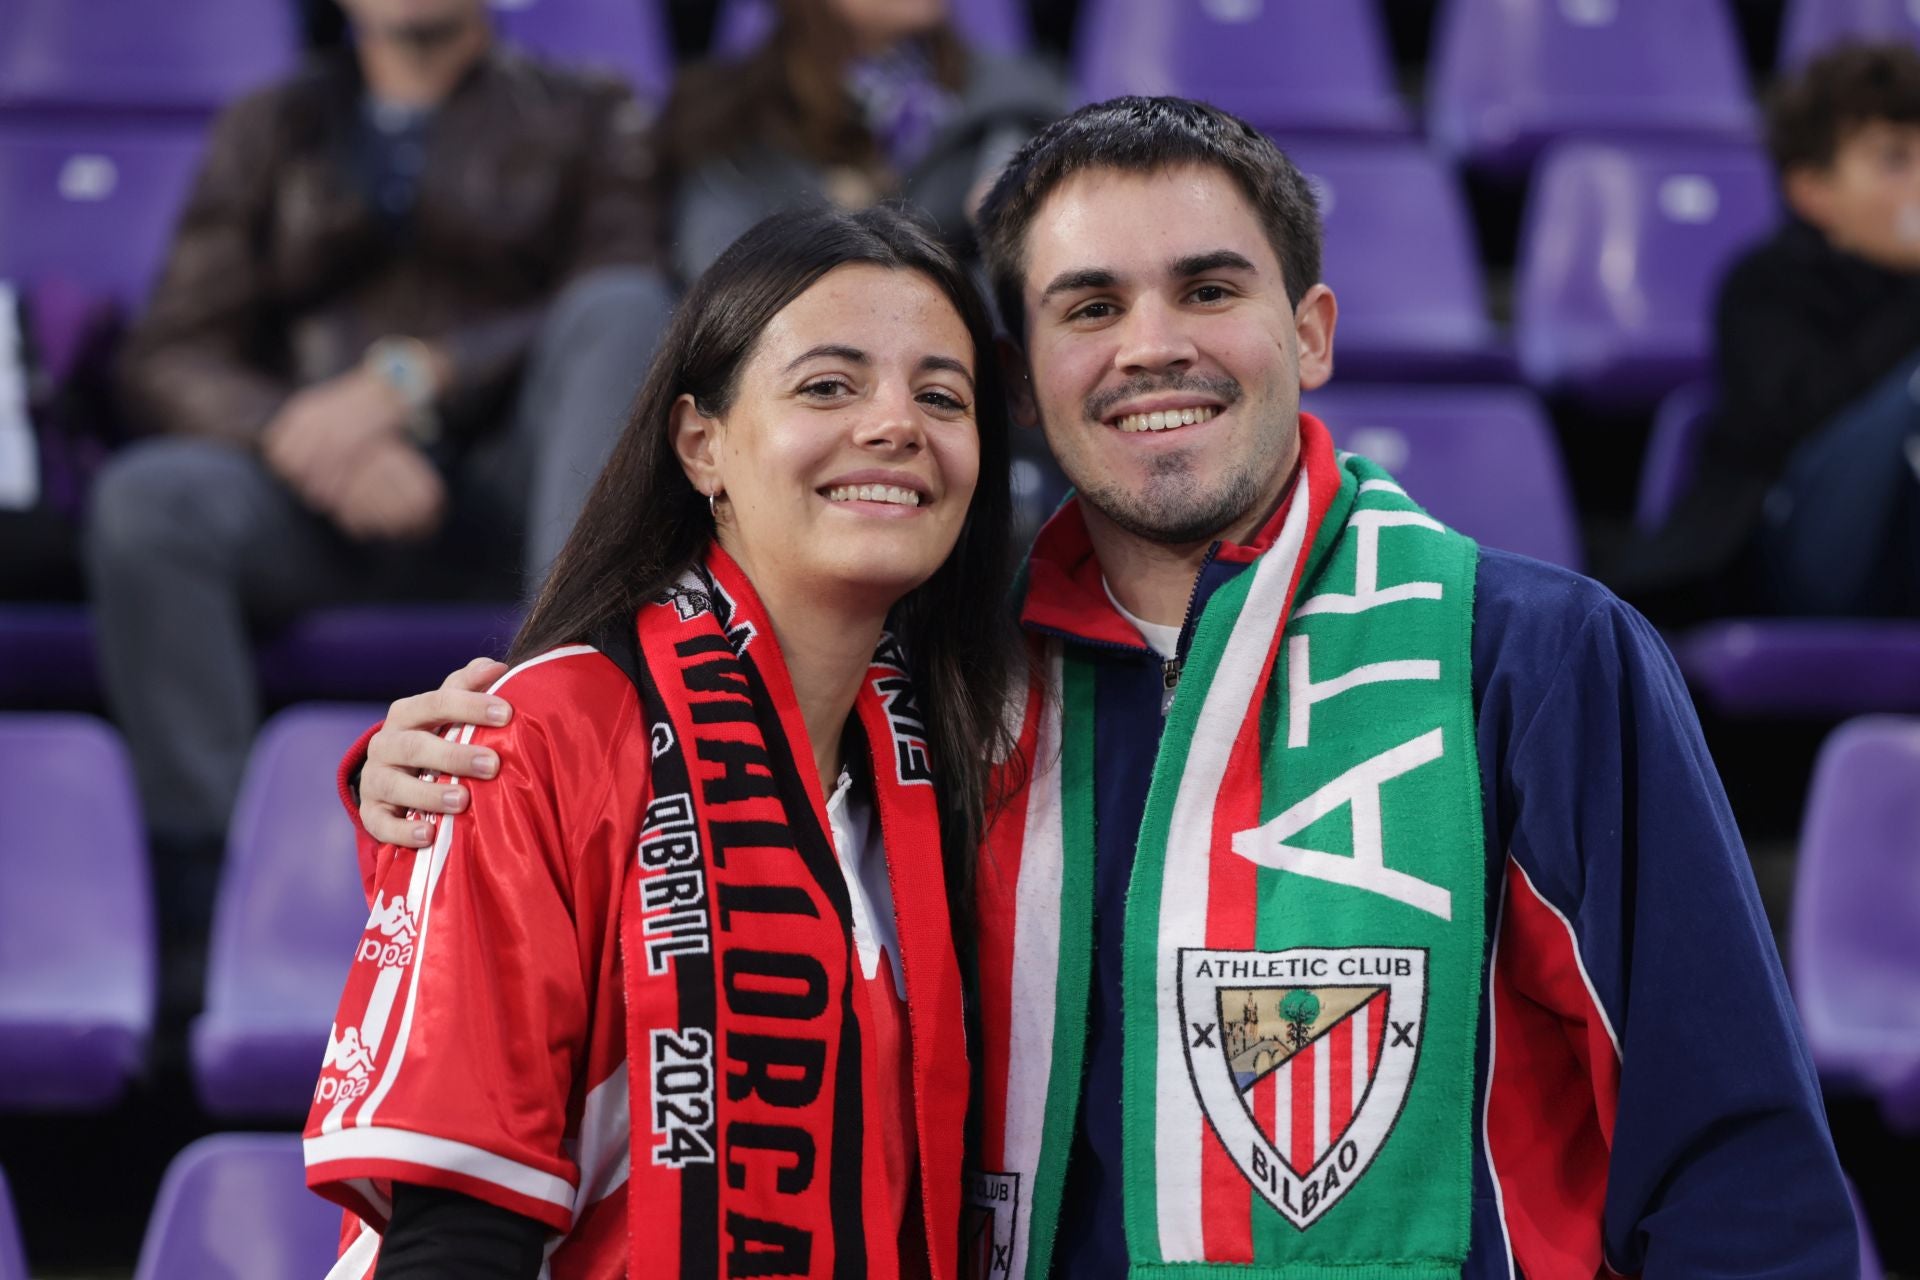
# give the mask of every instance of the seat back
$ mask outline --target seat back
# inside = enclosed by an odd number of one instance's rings
[[[956,31],[970,46],[988,52],[1004,54],[1024,53],[1032,48],[1032,33],[1025,5],[1019,0],[952,0],[949,17]],[[738,57],[755,49],[770,36],[777,19],[774,5],[767,0],[721,0],[712,42],[713,51],[717,56]]]
[[[0,1170],[0,1280],[29,1280],[29,1274],[19,1233],[12,1201],[4,1170]]]
[[[326,1274],[337,1256],[342,1211],[306,1189],[300,1136],[293,1134],[231,1134],[209,1135],[188,1145],[172,1160],[166,1172],[143,1241],[134,1280],[310,1280]]]
[[[1816,1062],[1824,1069],[1872,1081],[1883,1054],[1902,1076],[1911,1069],[1920,1041],[1920,877],[1913,874],[1920,831],[1920,718],[1868,716],[1848,721],[1830,735],[1820,751],[1806,805],[1792,907],[1790,956],[1796,1000]]]
[[[1729,144],[1574,142],[1558,146],[1543,159],[1528,200],[1521,242],[1515,305],[1518,354],[1527,379],[1539,388],[1603,405],[1643,408],[1680,383],[1705,373],[1711,346],[1711,310],[1721,278],[1737,255],[1768,233],[1778,220],[1773,173],[1755,148]]]
[[[672,44],[665,20],[666,7],[651,0],[487,0],[498,34],[529,51],[552,61],[612,72],[626,80],[643,100],[659,103],[670,87],[673,71]]]
[[[1287,145],[1286,151],[1316,190],[1325,227],[1322,276],[1339,298],[1336,358],[1342,376],[1359,379],[1487,376],[1484,370],[1466,368],[1494,356],[1499,346],[1489,315],[1465,197],[1454,174],[1425,148],[1407,142],[1320,142]]]
[[[205,1008],[193,1031],[196,1080],[208,1109],[225,1114],[304,1111],[325,1054],[328,1031],[368,912],[358,871],[352,824],[341,808],[334,781],[338,760],[364,729],[383,714],[376,706],[314,704],[289,708],[269,721],[254,743],[230,827],[209,955]]]
[[[1171,94],[1205,99],[1270,132],[1401,133],[1407,128],[1405,111],[1396,93],[1385,34],[1374,3],[1315,0],[1088,0],[1081,10],[1074,60],[1080,98],[1088,102],[1125,94]]]
[[[199,126],[158,127],[131,122],[30,123],[0,117],[0,277],[32,285],[42,280],[60,280],[135,310],[143,301],[163,258],[177,212],[190,186],[203,144]]]
[[[1800,67],[1834,44],[1849,40],[1889,40],[1920,44],[1920,7],[1906,0],[1788,0],[1783,18],[1777,64],[1783,71]]]
[[[1575,133],[1660,133],[1740,137],[1751,133],[1754,114],[1737,33],[1723,0],[1448,0],[1438,21],[1428,79],[1429,122],[1434,137],[1451,153],[1490,171],[1519,172],[1548,141]]]
[[[1663,398],[1656,412],[1642,466],[1636,504],[1635,522],[1639,530],[1650,533],[1661,527],[1693,481],[1713,408],[1713,385],[1708,381],[1683,384]]]
[[[156,970],[151,884],[141,816],[126,750],[112,730],[99,720],[82,715],[13,713],[0,716],[0,945],[0,1103],[30,1106],[103,1106],[113,1101],[140,1063],[154,1013]]]
[[[300,41],[295,5],[257,0],[84,0],[7,0],[0,8],[0,108],[43,111],[136,110],[178,112],[204,117],[244,91],[289,72],[298,60]]]
[[[1302,407],[1323,419],[1339,447],[1362,454],[1390,471],[1412,497],[1435,518],[1488,545],[1578,569],[1582,562],[1581,546],[1562,464],[1550,424],[1536,399],[1522,389],[1502,387],[1386,387],[1338,385],[1306,395]]]

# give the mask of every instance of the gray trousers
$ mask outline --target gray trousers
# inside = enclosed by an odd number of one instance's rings
[[[91,499],[84,547],[106,693],[129,745],[149,826],[167,844],[187,847],[217,843],[224,831],[261,710],[251,654],[252,636],[319,606],[390,599],[509,598],[532,587],[564,539],[626,416],[664,325],[670,299],[654,273],[621,268],[583,276],[555,300],[527,365],[510,427],[474,448],[450,479],[448,517],[433,538],[412,545],[357,543],[307,508],[250,450],[207,440],[176,438],[144,442],[117,455],[99,477]]]

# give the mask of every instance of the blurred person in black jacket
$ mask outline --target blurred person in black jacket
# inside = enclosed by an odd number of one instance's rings
[[[1888,616],[1920,613],[1920,53],[1905,45],[1860,44],[1837,47],[1778,88],[1769,108],[1768,141],[1790,218],[1777,233],[1736,262],[1722,285],[1716,308],[1716,407],[1693,483],[1663,530],[1632,548],[1611,576],[1617,589],[1670,618],[1718,609],[1810,616]]]

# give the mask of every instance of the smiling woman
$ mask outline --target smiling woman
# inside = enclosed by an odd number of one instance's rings
[[[1000,705],[1016,669],[1005,610],[1009,550],[1007,426],[984,306],[949,255],[902,213],[780,214],[747,233],[697,283],[666,336],[625,431],[513,649],[511,725],[468,733],[504,761],[427,850],[382,846],[368,874],[380,944],[358,949],[306,1132],[309,1182],[362,1220],[335,1277],[533,1277],[548,1256],[555,1273],[709,1277],[724,1273],[955,1277],[968,1070],[949,892],[964,876],[988,808],[988,762],[1006,754]]]

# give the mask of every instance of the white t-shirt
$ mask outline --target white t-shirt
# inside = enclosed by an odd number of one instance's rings
[[[1164,659],[1171,660],[1177,655],[1179,635],[1181,630],[1179,626],[1152,623],[1140,618],[1127,610],[1114,593],[1103,574],[1103,586],[1110,600],[1121,615],[1138,630],[1150,647]]]

